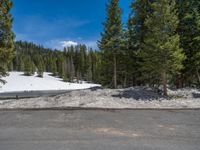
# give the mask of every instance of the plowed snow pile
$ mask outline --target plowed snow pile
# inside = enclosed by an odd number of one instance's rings
[[[12,100],[0,101],[0,108],[58,108],[74,107],[78,107],[109,108],[200,108],[200,91],[193,89],[184,89],[176,91],[169,91],[170,95],[170,98],[166,98],[158,94],[149,88],[143,87],[133,87],[133,88],[113,90],[109,89],[85,90],[75,91],[69,92],[65,94],[53,97],[44,97],[28,99],[16,100]]]

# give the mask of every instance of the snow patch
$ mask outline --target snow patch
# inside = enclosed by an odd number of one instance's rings
[[[91,84],[84,82],[82,82],[82,84],[75,83],[63,82],[61,78],[57,78],[50,75],[52,74],[50,73],[45,72],[43,78],[37,77],[37,73],[33,76],[24,76],[23,72],[11,72],[10,71],[9,76],[2,78],[8,83],[4,84],[6,85],[0,84],[0,93],[10,92],[14,92],[33,91],[38,91],[57,90],[71,90],[86,89],[94,87],[99,87],[100,85],[95,84]]]

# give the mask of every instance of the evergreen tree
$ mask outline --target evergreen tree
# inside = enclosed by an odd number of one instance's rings
[[[40,61],[38,62],[37,71],[38,77],[43,77],[44,71],[44,64],[41,57],[40,56],[38,60]]]
[[[52,59],[51,63],[52,67],[52,70],[53,76],[57,76],[57,70],[56,59]]]
[[[44,71],[43,64],[41,62],[38,66],[37,71],[38,77],[43,77]]]
[[[26,56],[24,59],[24,75],[29,76],[31,76],[33,72],[33,62],[31,60],[30,56]]]
[[[127,25],[128,27],[128,47],[127,56],[129,56],[130,57],[125,59],[128,60],[129,60],[127,66],[129,71],[128,76],[129,74],[129,82],[133,82],[128,84],[131,86],[132,85],[140,85],[143,81],[144,83],[144,79],[141,79],[141,75],[142,73],[140,69],[141,67],[140,63],[143,61],[141,57],[140,58],[140,53],[143,49],[144,38],[146,34],[147,30],[147,29],[145,25],[145,21],[147,18],[148,14],[152,13],[151,12],[151,9],[150,4],[151,4],[153,0],[133,0],[130,7],[131,9],[131,13],[130,13]]]
[[[80,76],[79,74],[79,80],[83,81],[81,80],[83,79],[85,70],[84,71],[85,68],[84,67],[85,63],[84,65],[85,61],[84,55],[85,51],[85,50],[82,45],[80,45],[79,50],[79,55],[78,53],[79,57],[78,55],[79,61],[77,62],[79,62],[78,66],[79,64],[79,72]]]
[[[104,26],[104,30],[102,34],[101,35],[102,37],[100,42],[99,43],[99,47],[102,53],[102,69],[103,73],[101,74],[104,79],[104,84],[108,84],[107,85],[111,82],[109,81],[113,81],[112,86],[112,87],[117,88],[117,76],[118,66],[117,62],[120,55],[121,45],[120,47],[121,41],[122,23],[121,18],[121,14],[122,14],[121,10],[119,6],[119,0],[109,0],[107,7],[106,22],[105,20]]]
[[[20,57],[20,60],[18,66],[18,71],[24,71],[25,67],[24,61],[23,58]]]
[[[86,80],[88,81],[92,81],[93,79],[94,64],[93,59],[93,52],[94,51],[90,50],[87,57],[86,66]]]
[[[92,59],[93,64],[92,62],[93,66],[92,64],[92,81],[97,83],[101,83],[101,79],[100,81],[101,77],[100,79],[101,73],[100,75],[101,69],[101,52],[97,51],[94,51]]]
[[[132,86],[131,80],[133,75],[133,65],[132,61],[133,59],[131,53],[130,55],[131,50],[129,49],[128,40],[129,40],[128,37],[128,31],[125,29],[124,28],[122,33],[121,48],[121,53],[119,58],[118,59],[118,69],[119,67],[118,72],[119,72],[118,75],[118,84],[120,84],[122,88],[123,87],[127,87],[128,85]]]
[[[189,86],[199,83],[200,85],[200,78],[199,74],[200,70],[200,54],[199,56],[200,50],[200,1],[198,0],[177,0],[177,3],[179,11],[179,16],[180,22],[177,30],[180,36],[181,49],[182,48],[183,48],[186,58],[184,62],[184,68],[181,72],[180,76],[179,77],[179,82],[178,87],[183,87],[184,85]]]
[[[13,41],[14,37],[14,35],[11,29],[12,29],[12,17],[10,13],[11,7],[12,9],[12,4],[11,0],[1,0],[0,5],[0,82],[4,83],[6,82],[1,79],[2,77],[7,75],[7,67],[11,60],[12,60],[14,45]]]
[[[31,61],[31,74],[29,75],[35,75],[36,70],[36,66],[35,66],[34,62]]]
[[[13,61],[11,61],[8,65],[8,71],[13,71]]]
[[[158,80],[159,83],[162,83],[164,95],[167,95],[167,85],[168,75],[170,75],[176,73],[181,69],[182,69],[182,62],[184,59],[184,55],[181,48],[179,47],[180,43],[180,39],[178,34],[176,34],[176,31],[179,23],[175,0],[161,0],[159,1],[153,2],[151,5],[153,12],[148,17],[145,21],[145,25],[147,29],[147,31],[146,35],[144,39],[144,50],[142,54],[143,56],[144,63],[142,64],[143,66],[144,71],[146,71],[150,76],[154,76],[154,78]]]
[[[58,73],[59,77],[64,79],[65,75],[65,71],[64,68],[65,70],[64,65],[64,59],[62,54],[61,53],[58,57],[58,64],[57,69],[58,67]]]
[[[72,45],[68,50],[68,56],[67,54],[68,60],[68,68],[67,66],[68,74],[67,72],[69,79],[70,82],[74,82],[73,81],[75,74],[74,59],[74,48]]]

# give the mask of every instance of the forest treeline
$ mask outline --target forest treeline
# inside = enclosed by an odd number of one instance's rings
[[[32,43],[24,42],[20,41],[13,43],[14,36],[11,30],[12,24],[12,18],[10,14],[10,10],[12,6],[11,0],[3,0],[0,10],[0,60],[0,78],[6,74],[6,67],[10,70],[24,71],[25,75],[32,75],[36,70],[41,78],[44,71],[51,72],[53,75],[62,77],[65,81],[84,80],[100,83],[104,86],[114,88],[123,88],[133,86],[149,86],[158,88],[162,86],[164,95],[167,95],[167,86],[179,88],[188,87],[199,87],[200,83],[200,0],[133,0],[130,6],[131,10],[126,24],[122,22],[122,10],[119,4],[119,0],[108,0],[106,7],[106,16],[103,24],[104,28],[101,34],[101,38],[98,42],[99,51],[88,48],[84,45],[80,45],[73,47],[69,47],[62,50],[56,50],[46,49],[41,46],[38,46]],[[14,56],[13,61],[10,57]]]
[[[72,82],[78,82],[82,80],[93,82],[97,82],[98,76],[98,71],[97,64],[100,60],[99,59],[99,52],[97,52],[91,48],[87,48],[86,45],[80,45],[68,47],[63,50],[64,51],[48,49],[30,42],[17,41],[15,44],[15,55],[13,59],[8,66],[9,71],[23,71],[25,75],[30,76],[37,72],[39,77],[43,77],[43,72],[51,72],[53,76],[57,76],[61,78],[65,81]]]

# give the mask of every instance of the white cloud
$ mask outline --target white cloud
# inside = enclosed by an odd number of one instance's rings
[[[61,50],[62,51],[64,47],[76,46],[76,45],[80,44],[84,44],[88,47],[90,47],[97,50],[98,49],[97,44],[97,42],[96,41],[84,40],[77,40],[76,42],[73,40],[66,40],[66,38],[64,39],[56,39],[48,41],[43,44],[44,46],[45,47],[55,49]]]
[[[73,41],[62,41],[60,42],[62,46],[63,47],[67,47],[74,46],[78,45],[78,43]]]

